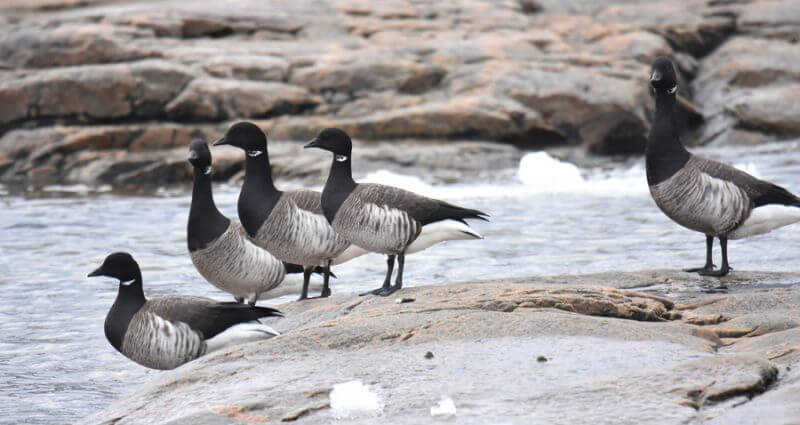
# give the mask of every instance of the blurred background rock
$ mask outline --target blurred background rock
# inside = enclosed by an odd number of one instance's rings
[[[355,150],[366,159],[438,169],[455,167],[506,168],[518,163],[520,149],[558,148],[574,154],[622,155],[642,153],[654,107],[647,82],[650,62],[658,55],[672,55],[679,67],[688,145],[753,144],[800,136],[800,65],[797,42],[800,35],[800,3],[795,1],[699,0],[678,1],[476,0],[430,2],[421,0],[165,1],[11,0],[0,5],[0,183],[30,185],[78,183],[119,185],[187,181],[190,171],[184,155],[191,138],[216,139],[234,120],[255,120],[268,134],[279,175],[320,180],[329,162],[313,155],[300,155],[302,144],[324,126],[341,126],[363,145]],[[241,154],[216,149],[217,179],[229,179],[241,172]]]

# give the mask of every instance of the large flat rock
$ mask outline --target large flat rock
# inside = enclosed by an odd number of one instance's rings
[[[456,423],[486,423],[487,418],[501,422],[545,424],[591,423],[740,423],[758,423],[757,417],[775,418],[775,423],[790,423],[800,417],[800,408],[792,394],[796,390],[800,343],[795,311],[800,303],[800,289],[788,283],[798,275],[739,272],[722,286],[687,274],[655,270],[638,272],[552,277],[408,288],[391,298],[342,296],[283,304],[286,317],[271,323],[284,334],[266,341],[236,346],[198,359],[173,371],[162,373],[85,422],[131,424],[147,423],[204,424],[291,422],[315,424],[336,421],[367,424],[379,421],[412,425],[448,419],[430,413],[444,396],[454,401]],[[344,410],[331,402],[330,391],[338,384],[359,380],[377,399],[376,406],[365,410]],[[642,290],[617,289],[606,284]]]

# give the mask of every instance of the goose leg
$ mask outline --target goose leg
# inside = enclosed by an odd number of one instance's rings
[[[298,300],[299,302],[308,298],[308,291],[310,279],[311,274],[314,268],[313,266],[305,266],[303,273],[303,284],[301,294]]]
[[[721,277],[727,275],[732,269],[729,265],[727,255],[727,237],[719,237],[720,244],[722,252],[722,265],[719,270],[715,270],[703,271],[699,272],[700,275],[707,276]]]
[[[398,273],[396,278],[395,285],[384,289],[377,295],[383,296],[387,296],[401,289],[403,284],[404,258],[404,254],[399,254],[397,258],[398,260]]]
[[[328,297],[331,295],[331,291],[329,287],[331,260],[327,260],[323,276],[323,288],[320,297]]]
[[[701,274],[705,272],[710,272],[714,270],[715,266],[713,263],[712,254],[713,243],[714,237],[710,235],[706,235],[706,262],[703,267],[695,268],[684,269],[683,271],[688,272],[696,272]]]
[[[390,288],[391,280],[391,276],[393,271],[395,259],[395,255],[388,255],[387,260],[387,273],[384,281],[382,287],[378,288],[374,290],[359,294],[361,296],[373,294],[371,295],[377,295],[386,289]]]

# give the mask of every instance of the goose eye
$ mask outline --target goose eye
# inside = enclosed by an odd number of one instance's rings
[[[347,160],[349,158],[345,155],[336,154],[335,159],[338,162],[343,162]]]

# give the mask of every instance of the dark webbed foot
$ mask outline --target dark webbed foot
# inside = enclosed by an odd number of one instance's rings
[[[711,265],[706,265],[702,267],[683,269],[684,272],[695,273],[710,272],[712,271],[717,267],[713,264],[709,264]]]
[[[308,299],[307,295],[303,294],[302,293],[300,297],[299,297],[297,301],[302,301]]]
[[[387,286],[382,286],[382,287],[366,292],[358,294],[360,295],[358,296],[374,295],[378,295],[385,290],[391,287]]]
[[[321,298],[325,298],[331,296],[332,292],[331,292],[330,288],[323,288],[319,297]]]
[[[388,296],[394,293],[402,288],[402,286],[394,285],[387,288],[383,289],[375,295],[384,296],[382,297]]]
[[[727,275],[733,269],[729,267],[724,267],[724,266],[718,270],[714,270],[702,271],[698,272],[699,274],[703,276],[720,277]]]
[[[237,304],[243,304],[244,302],[244,297],[234,297]]]

